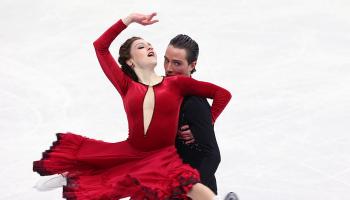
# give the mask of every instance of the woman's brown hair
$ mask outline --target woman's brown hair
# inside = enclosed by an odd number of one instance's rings
[[[121,46],[119,50],[119,56],[118,61],[121,65],[122,71],[135,81],[138,81],[138,77],[132,67],[127,64],[127,59],[128,61],[131,57],[131,56],[130,52],[132,43],[137,40],[143,38],[137,37],[132,37],[128,39],[127,39]]]

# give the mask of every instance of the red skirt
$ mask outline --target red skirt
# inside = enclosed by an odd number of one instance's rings
[[[170,146],[152,151],[141,151],[134,147],[127,141],[112,143],[91,139],[78,135],[70,133],[57,133],[57,142],[54,142],[50,149],[44,152],[42,159],[33,163],[33,170],[41,175],[47,175],[58,174],[67,172],[67,185],[63,189],[63,197],[70,200],[115,200],[130,196],[132,200],[138,200],[189,199],[186,195],[195,183],[199,182],[199,175],[198,171],[183,163],[181,159],[178,155],[174,146]]]

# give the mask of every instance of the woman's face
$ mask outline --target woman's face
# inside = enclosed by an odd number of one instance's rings
[[[133,42],[131,46],[130,53],[131,57],[128,61],[132,63],[135,67],[146,68],[153,68],[156,66],[157,62],[157,56],[151,44],[146,41],[142,39],[138,39]]]

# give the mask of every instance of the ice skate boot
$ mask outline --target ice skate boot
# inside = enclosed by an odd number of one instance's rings
[[[239,200],[238,196],[233,192],[229,192],[225,197],[224,200]]]
[[[63,175],[59,174],[55,174],[57,175],[52,175],[43,177],[40,179],[39,180],[34,187],[35,188],[40,191],[47,191],[59,188],[66,185],[67,183],[66,179]]]

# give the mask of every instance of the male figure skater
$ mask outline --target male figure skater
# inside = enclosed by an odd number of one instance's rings
[[[210,106],[206,99],[204,98],[193,96],[188,96],[183,101],[180,112],[178,136],[176,139],[176,147],[184,162],[189,164],[200,172],[202,183],[207,186],[217,195],[217,187],[215,173],[221,160],[219,148],[215,136],[211,113]],[[191,74],[195,72],[199,52],[199,48],[197,42],[187,35],[179,34],[171,40],[166,50],[164,58],[164,68],[167,76],[179,75],[183,75],[191,77]],[[225,199],[230,200],[238,200],[237,196],[232,192],[230,192]]]

